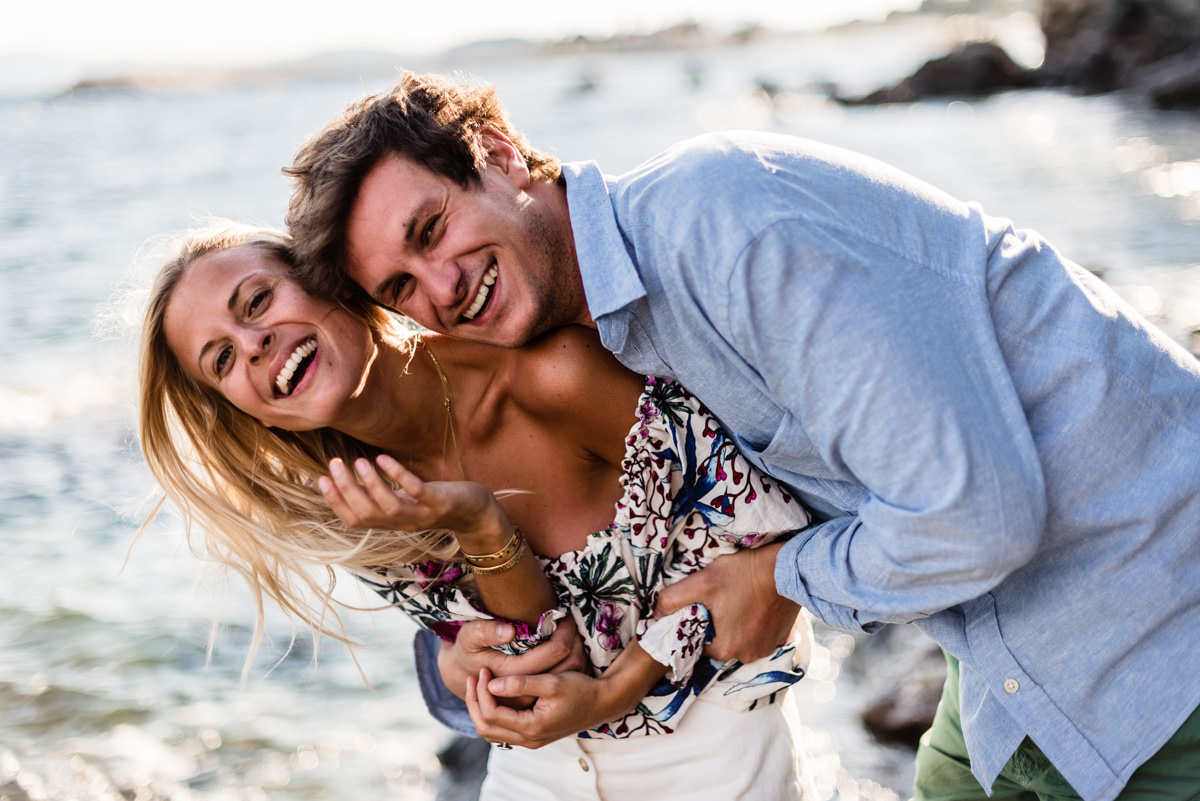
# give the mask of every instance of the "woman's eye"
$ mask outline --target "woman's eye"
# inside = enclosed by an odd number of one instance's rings
[[[222,376],[232,356],[232,347],[225,347],[220,350],[217,355],[214,364],[214,371],[218,378]]]
[[[270,289],[263,289],[254,293],[250,299],[247,308],[247,312],[248,316],[252,316],[263,307],[270,296]]]

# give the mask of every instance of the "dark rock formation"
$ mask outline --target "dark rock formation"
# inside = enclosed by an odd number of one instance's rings
[[[941,649],[926,635],[912,625],[893,625],[861,642],[855,655],[860,661],[860,689],[864,702],[859,716],[867,730],[880,742],[902,745],[915,749],[920,737],[931,725],[941,694],[945,678],[945,659]]]
[[[1200,109],[1200,3],[1195,0],[1043,0],[1039,19],[1046,41],[1044,63],[1035,70],[1027,70],[1014,63],[1000,47],[987,41],[967,44],[945,57],[932,60],[892,87],[881,89],[857,99],[836,98],[847,105],[904,102],[942,96],[976,97],[1008,89],[1042,86],[1067,88],[1087,94],[1126,91],[1142,96],[1154,107]]]
[[[948,55],[928,61],[913,74],[893,86],[875,91],[859,99],[841,98],[840,102],[847,105],[871,105],[885,103],[910,102],[932,97],[978,97],[1005,90],[1028,87],[1033,84],[1033,74],[1019,65],[999,46],[991,41],[969,42]]]
[[[485,775],[490,746],[487,741],[475,737],[455,736],[437,754],[442,770],[436,782],[438,791],[436,801],[477,801]]]
[[[1100,93],[1135,87],[1140,83],[1142,71],[1148,66],[1185,53],[1200,43],[1200,5],[1191,0],[1043,0],[1040,22],[1046,41],[1045,60],[1039,71],[1047,84],[1073,87],[1087,93]]]

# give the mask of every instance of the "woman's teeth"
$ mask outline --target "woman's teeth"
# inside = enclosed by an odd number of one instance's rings
[[[498,271],[497,265],[493,264],[484,274],[483,279],[477,294],[471,306],[465,311],[463,316],[469,321],[474,319],[486,303],[490,295],[491,289],[496,282]]]
[[[289,394],[291,380],[301,362],[315,351],[317,346],[315,339],[310,339],[296,349],[289,358],[278,375],[275,383],[279,392],[285,395]]]

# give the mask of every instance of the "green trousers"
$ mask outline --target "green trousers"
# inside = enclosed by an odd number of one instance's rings
[[[1030,739],[1026,738],[1003,768],[989,798],[972,774],[961,727],[959,700],[959,665],[955,658],[947,654],[947,676],[942,697],[931,728],[921,739],[916,758],[915,801],[1078,801],[1080,797]],[[1119,801],[1200,801],[1200,709],[1197,709],[1156,755],[1136,770],[1119,797]]]

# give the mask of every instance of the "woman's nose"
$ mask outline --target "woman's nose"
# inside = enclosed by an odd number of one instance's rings
[[[244,346],[249,356],[251,363],[257,363],[260,358],[269,354],[273,343],[273,336],[271,332],[258,330],[247,331],[244,340]]]

